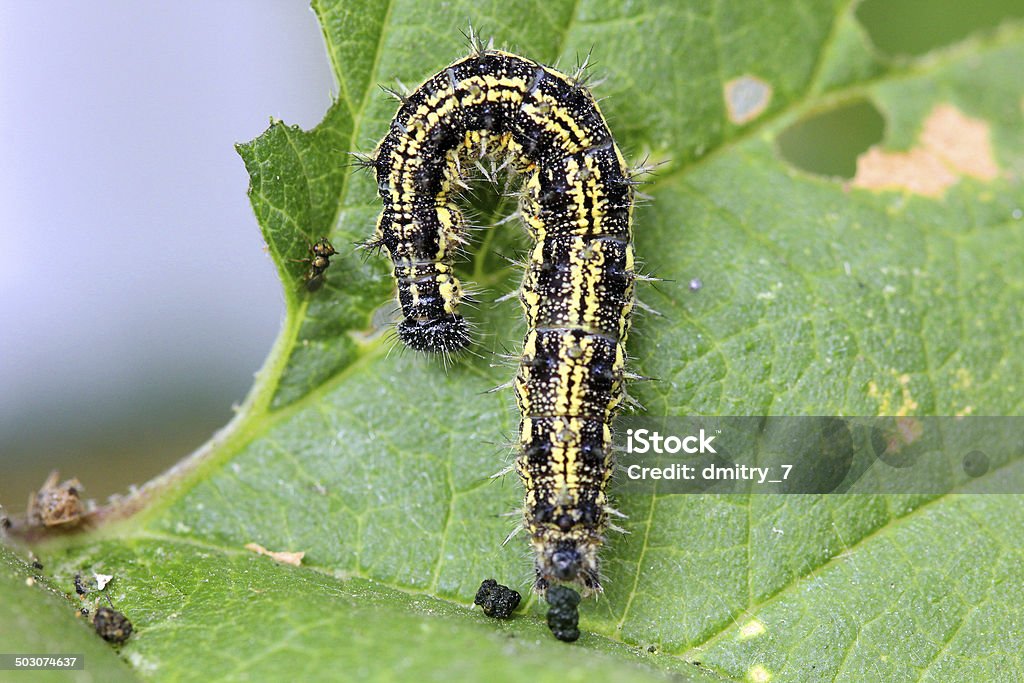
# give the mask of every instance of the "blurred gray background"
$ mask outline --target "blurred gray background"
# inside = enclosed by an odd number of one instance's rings
[[[246,197],[247,175],[232,145],[261,134],[271,115],[306,128],[316,126],[330,102],[333,85],[318,25],[306,0],[218,0],[213,2],[143,3],[121,0],[42,3],[0,0],[0,377],[0,503],[18,512],[53,467],[81,479],[90,497],[104,497],[152,477],[201,444],[232,416],[232,405],[243,399],[276,335],[284,309],[280,288]]]

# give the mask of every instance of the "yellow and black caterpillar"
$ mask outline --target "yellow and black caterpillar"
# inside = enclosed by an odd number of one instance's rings
[[[369,247],[386,249],[393,262],[403,320],[397,325],[398,338],[413,350],[449,354],[471,344],[470,326],[458,310],[464,291],[452,268],[454,251],[464,241],[465,221],[454,199],[463,183],[463,170],[483,155],[511,156],[513,168],[524,176],[520,213],[534,241],[519,294],[528,326],[514,389],[521,416],[516,467],[526,489],[523,525],[530,534],[536,569],[535,590],[542,591],[554,583],[576,584],[585,594],[601,590],[598,552],[609,524],[606,490],[612,467],[610,421],[624,397],[625,343],[634,306],[635,267],[631,229],[634,181],[593,97],[580,80],[519,56],[491,49],[480,49],[448,66],[406,96],[384,139],[366,163],[374,169],[384,207]]]

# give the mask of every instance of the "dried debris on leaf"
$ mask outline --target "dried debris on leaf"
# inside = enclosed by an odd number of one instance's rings
[[[516,591],[506,586],[499,584],[493,579],[487,579],[482,582],[474,600],[474,604],[479,605],[486,616],[502,619],[509,618],[521,602],[521,595]]]
[[[295,552],[281,551],[271,551],[256,543],[247,543],[244,547],[249,550],[258,554],[267,556],[278,562],[295,566],[301,566],[301,562],[305,554],[304,551]]]
[[[29,526],[57,527],[70,527],[79,523],[86,509],[80,496],[83,487],[75,477],[59,483],[59,472],[52,471],[40,490],[30,496],[26,518]]]

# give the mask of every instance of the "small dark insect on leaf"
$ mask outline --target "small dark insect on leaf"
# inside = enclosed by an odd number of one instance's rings
[[[133,626],[125,615],[109,607],[99,607],[93,618],[93,623],[96,633],[109,642],[117,644],[123,643],[129,638],[133,631]]]
[[[76,574],[74,578],[74,585],[76,592],[79,596],[84,596],[88,594],[89,590],[86,586],[80,574]]]
[[[330,257],[337,253],[334,247],[326,237],[322,237],[309,247],[310,259],[293,259],[297,261],[309,264],[309,269],[306,275],[305,284],[308,291],[313,292],[319,289],[326,279],[325,272],[330,265]]]
[[[37,570],[41,570],[44,569],[44,565],[37,559],[35,559],[32,563],[32,567]]]
[[[337,253],[333,246],[326,237],[323,237],[310,247],[310,252],[316,257],[329,258]]]
[[[306,290],[311,293],[318,291],[323,285],[326,279],[325,275],[319,274],[307,278],[305,282]]]
[[[520,604],[521,596],[518,592],[498,583],[493,578],[482,581],[474,600],[474,604],[481,606],[485,616],[502,619],[510,617],[512,613]]]

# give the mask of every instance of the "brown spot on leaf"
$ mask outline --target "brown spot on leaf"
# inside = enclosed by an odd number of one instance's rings
[[[932,197],[941,196],[946,189],[957,181],[958,177],[944,165],[940,159],[927,150],[916,148],[904,153],[886,152],[877,147],[873,147],[857,158],[857,173],[852,182],[853,186],[869,189],[906,190],[912,193]]]
[[[990,138],[990,127],[987,122],[967,116],[951,105],[942,103],[934,108],[925,123],[921,136],[921,142],[924,147],[930,149],[943,159],[958,173],[982,180],[990,181],[995,179],[998,173]]]
[[[279,551],[270,551],[258,544],[254,543],[247,543],[244,548],[258,554],[267,556],[278,562],[288,564],[295,566],[301,566],[301,562],[305,555],[304,551],[295,552]]]
[[[905,152],[887,152],[876,146],[858,157],[856,174],[851,184],[856,187],[878,190],[902,190],[929,197],[939,197],[965,175],[989,182],[999,176],[990,138],[990,127],[987,122],[966,116],[950,104],[940,104],[933,108],[924,123],[917,145]]]
[[[729,81],[724,86],[724,94],[729,120],[736,124],[742,125],[758,117],[769,105],[772,95],[772,88],[766,81],[751,75],[745,75]]]

